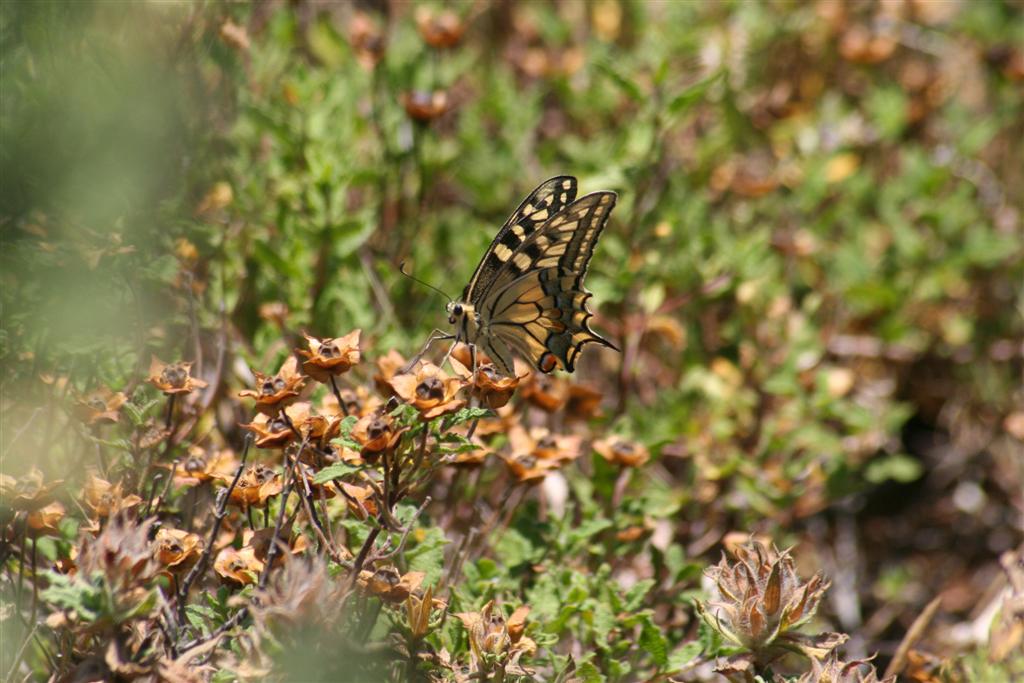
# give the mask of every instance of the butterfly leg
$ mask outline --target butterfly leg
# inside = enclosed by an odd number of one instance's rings
[[[418,353],[400,369],[400,373],[407,373],[416,365],[436,341],[450,340],[455,339],[455,335],[449,333],[445,333],[439,329],[435,329],[431,334],[427,341]],[[446,361],[448,356],[446,353],[445,359]],[[451,351],[449,348],[449,355]]]
[[[471,372],[470,380],[472,389],[476,387],[478,364],[475,344],[469,344]],[[471,439],[480,420],[475,418],[468,428],[466,436],[467,440]],[[471,389],[470,398],[470,408],[477,407],[478,402],[477,397]]]

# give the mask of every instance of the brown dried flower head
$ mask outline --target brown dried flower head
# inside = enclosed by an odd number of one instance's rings
[[[191,393],[195,389],[207,387],[207,382],[190,376],[192,362],[182,362],[170,364],[165,363],[155,356],[152,356],[149,371],[148,382],[167,395]]]
[[[436,13],[428,7],[422,6],[416,10],[415,18],[418,31],[426,44],[436,49],[445,49],[454,47],[459,43],[465,30],[465,24],[455,12],[446,9]]]
[[[76,413],[81,420],[91,425],[104,422],[111,423],[118,421],[120,409],[128,399],[122,392],[114,392],[106,386],[101,388],[76,400],[77,408]]]
[[[232,479],[237,469],[239,462],[232,449],[220,449],[213,452],[198,446],[191,446],[188,451],[188,455],[185,459],[174,466],[173,475],[173,483],[177,486],[189,486],[212,480],[226,482]]]
[[[465,406],[465,401],[455,398],[465,383],[457,377],[449,377],[441,368],[428,362],[421,362],[415,372],[398,374],[391,378],[390,384],[399,398],[415,407],[423,420],[429,420],[455,412]]]
[[[350,513],[361,520],[378,515],[378,508],[373,489],[370,485],[363,486],[347,483],[349,482],[341,482],[340,485],[345,494],[345,497]]]
[[[246,529],[242,534],[243,548],[251,548],[255,557],[262,563],[266,563],[271,545],[275,538],[275,530],[272,526],[256,530]],[[284,553],[293,554],[300,554],[305,551],[308,546],[308,538],[301,533],[293,534],[292,527],[289,525],[281,529],[276,538],[280,553],[276,556],[274,567],[279,566],[284,560]]]
[[[649,450],[641,444],[615,436],[595,441],[593,445],[594,450],[610,463],[624,467],[640,467],[649,460]]]
[[[833,633],[813,638],[796,634],[794,630],[812,618],[829,584],[820,572],[804,583],[796,573],[793,560],[787,551],[780,552],[774,546],[768,547],[757,541],[752,541],[735,549],[735,562],[729,562],[725,557],[716,565],[705,570],[705,574],[714,584],[714,598],[706,603],[698,602],[698,610],[709,625],[726,639],[757,654],[770,657],[784,649],[798,650],[821,657],[843,641]]]
[[[580,384],[570,384],[569,389],[569,395],[565,410],[566,417],[570,419],[587,420],[601,415],[600,403],[603,397],[602,393],[586,385]]]
[[[534,427],[528,431],[519,424],[513,424],[508,431],[509,443],[513,453],[520,454],[527,454],[539,460],[557,463],[564,463],[577,459],[582,453],[582,438],[577,435],[557,435],[542,427]]]
[[[410,631],[414,638],[419,639],[424,637],[439,624],[440,620],[434,621],[430,618],[435,610],[443,611],[446,606],[445,601],[433,598],[433,587],[428,587],[421,597],[414,592],[410,594],[405,604]]]
[[[179,529],[160,528],[153,542],[154,556],[157,562],[166,569],[173,572],[178,572],[188,568],[198,559],[204,547],[204,543],[199,535]]]
[[[258,631],[272,630],[275,634],[282,635],[298,627],[307,628],[319,626],[329,627],[337,622],[345,614],[335,606],[341,604],[348,582],[336,582],[331,580],[327,565],[319,556],[306,559],[293,558],[285,564],[281,571],[275,572],[267,586],[257,591],[258,598],[249,605]]]
[[[425,572],[411,572],[401,575],[393,567],[383,567],[374,571],[366,570],[361,571],[358,578],[358,585],[364,590],[388,602],[396,604],[405,602],[409,597],[419,586],[425,577]]]
[[[271,449],[283,448],[295,438],[295,434],[288,422],[282,415],[271,416],[264,414],[258,414],[251,423],[240,423],[241,427],[255,434],[255,445],[260,448]],[[290,410],[296,406],[290,406],[285,410]]]
[[[64,480],[55,480],[47,483],[43,474],[38,468],[33,467],[21,477],[15,478],[5,474],[0,474],[0,506],[20,511],[29,511],[38,509],[53,501],[53,492]]]
[[[396,395],[390,383],[392,378],[402,370],[406,364],[404,357],[392,348],[386,355],[377,358],[376,363],[379,372],[374,376],[374,382],[378,390],[383,396],[388,397]]]
[[[89,473],[83,489],[83,495],[86,506],[98,517],[110,517],[118,513],[138,506],[143,500],[135,494],[124,495],[122,482],[115,484]]]
[[[253,548],[247,547],[237,550],[228,546],[219,552],[214,562],[214,570],[221,577],[223,582],[243,585],[255,584],[264,567],[263,562],[256,558]]]
[[[507,619],[494,601],[490,601],[478,612],[460,613],[456,614],[468,632],[473,666],[476,671],[488,670],[492,661],[501,659],[514,664],[521,656],[532,654],[536,651],[536,645],[533,640],[524,636],[526,621],[530,608],[522,605]]]
[[[66,511],[61,503],[55,501],[43,507],[34,510],[28,513],[26,520],[28,532],[32,537],[59,535],[59,523],[64,518]]]
[[[309,351],[297,349],[298,353],[307,359],[303,364],[303,370],[316,381],[323,383],[329,382],[331,377],[340,375],[346,372],[360,361],[360,351],[359,346],[361,330],[357,329],[343,337],[318,339],[309,335],[304,335],[309,347]]]
[[[102,575],[114,596],[129,602],[137,600],[144,589],[144,584],[152,578],[156,572],[149,536],[152,520],[137,524],[122,513],[113,517],[95,539],[82,535],[76,560],[81,575],[90,577],[97,573]]]
[[[895,674],[879,679],[875,667],[867,660],[856,660],[848,662],[841,662],[834,650],[826,659],[822,660],[811,658],[811,670],[797,678],[796,683],[896,683],[897,678]]]
[[[236,485],[231,491],[230,502],[244,506],[263,506],[270,497],[280,494],[283,489],[283,483],[280,475],[266,465],[257,463],[246,468]]]
[[[435,90],[431,92],[418,90],[401,94],[400,100],[409,117],[420,122],[428,122],[441,116],[449,109],[449,98],[447,92],[443,90]]]
[[[544,479],[550,472],[559,468],[560,463],[556,460],[543,460],[529,453],[515,453],[503,457],[510,472],[517,481],[521,483],[531,482],[535,483]]]
[[[383,57],[386,45],[382,30],[370,16],[363,12],[356,12],[349,23],[348,29],[349,37],[352,47],[361,66],[368,70],[374,69]]]
[[[355,441],[360,444],[362,457],[372,460],[376,455],[391,450],[397,445],[403,430],[397,429],[388,415],[382,414],[371,414],[359,419],[353,427],[350,434]]]
[[[353,415],[359,417],[375,412],[383,406],[383,400],[376,394],[371,395],[367,388],[363,386],[359,386],[354,389],[348,388],[341,388],[339,392],[344,408],[340,407],[337,399],[333,393],[326,394],[319,405],[320,413],[327,415]],[[389,386],[388,396],[391,392]]]
[[[297,398],[304,384],[304,379],[298,372],[298,363],[294,356],[289,356],[276,375],[268,376],[255,371],[257,390],[243,390],[237,395],[244,398],[254,398],[256,402],[256,409],[262,413],[273,416],[279,410],[294,402]]]
[[[549,413],[553,413],[564,407],[569,398],[569,385],[563,378],[531,371],[522,383],[519,395],[533,405]]]
[[[450,362],[456,374],[467,383],[471,385],[471,394],[479,399],[481,405],[494,410],[504,406],[508,403],[520,382],[521,377],[507,377],[499,373],[493,364],[478,365],[475,378],[471,369],[452,356]]]

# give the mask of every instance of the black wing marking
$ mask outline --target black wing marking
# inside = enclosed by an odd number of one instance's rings
[[[575,200],[577,192],[577,182],[575,177],[562,175],[551,178],[542,183],[528,195],[499,231],[482,258],[464,290],[462,300],[467,302],[479,299],[481,286],[486,290],[494,278],[511,258],[514,252],[542,226]]]

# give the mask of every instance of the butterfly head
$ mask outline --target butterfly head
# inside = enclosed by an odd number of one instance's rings
[[[464,302],[450,301],[447,305],[447,311],[449,315],[449,323],[455,325],[464,317],[475,318],[475,314],[473,306]]]

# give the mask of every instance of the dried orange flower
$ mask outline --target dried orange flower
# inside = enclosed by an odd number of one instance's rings
[[[178,486],[185,486],[198,484],[206,481],[217,480],[225,482],[232,480],[238,466],[238,460],[234,452],[230,449],[221,449],[212,453],[199,446],[191,446],[188,452],[188,457],[174,466],[173,477],[174,484]]]
[[[122,483],[113,484],[90,473],[83,488],[83,495],[86,506],[99,517],[110,517],[121,511],[130,509],[139,505],[143,500],[135,494],[124,495]]]
[[[516,424],[509,428],[508,433],[509,443],[513,453],[522,454],[528,454],[540,460],[561,463],[577,459],[582,454],[581,445],[583,439],[579,436],[567,436],[551,434],[547,429],[540,427],[535,427],[528,431],[520,425]]]
[[[283,484],[281,476],[268,466],[257,463],[246,468],[230,495],[230,501],[243,506],[260,506],[265,504],[268,498],[280,494],[283,489]]]
[[[152,355],[149,370],[149,376],[147,381],[167,395],[180,394],[187,394],[198,388],[206,388],[207,382],[190,376],[192,362],[182,362],[171,364],[167,364]]]
[[[456,374],[472,387],[471,391],[473,396],[477,397],[482,405],[493,410],[501,407],[507,404],[511,398],[520,381],[521,377],[507,377],[499,373],[493,364],[479,365],[474,378],[471,369],[453,357],[449,360]]]
[[[833,651],[825,660],[811,659],[811,671],[805,673],[797,679],[795,683],[896,683],[897,678],[895,674],[879,680],[875,667],[868,660],[856,660],[849,662],[843,662],[838,659],[838,655]]]
[[[78,408],[76,412],[80,419],[90,425],[102,422],[117,422],[119,418],[119,410],[128,399],[122,392],[114,392],[105,386],[101,388],[85,396],[81,397],[76,401]]]
[[[379,372],[374,377],[374,382],[381,395],[388,397],[395,395],[394,391],[390,384],[391,379],[403,369],[406,364],[404,357],[392,348],[386,355],[377,358],[376,363]]]
[[[390,384],[399,398],[415,407],[423,420],[428,420],[456,412],[465,405],[465,401],[455,397],[463,385],[463,381],[456,377],[450,377],[437,366],[427,362],[421,362],[415,373],[398,374],[391,378]]]
[[[514,477],[520,482],[537,482],[545,478],[550,471],[558,469],[560,462],[553,460],[543,460],[531,454],[525,453],[520,453],[507,456],[503,456],[507,467]]]
[[[395,603],[403,603],[419,586],[425,577],[425,572],[411,572],[401,575],[392,567],[383,567],[374,571],[362,570],[357,580],[359,587],[388,602]]]
[[[426,44],[437,49],[444,49],[456,46],[460,41],[465,30],[465,25],[457,14],[450,10],[444,10],[435,14],[429,7],[422,6],[417,9],[415,16],[418,31]]]
[[[537,648],[536,643],[524,635],[529,607],[521,606],[507,619],[494,602],[490,601],[478,612],[460,613],[456,614],[468,632],[471,652],[471,661],[473,669],[478,672],[491,670],[494,660],[501,660],[503,668],[510,673],[516,673],[510,666],[515,667],[520,657],[533,654]]]
[[[413,637],[419,639],[424,637],[437,625],[430,620],[433,610],[444,610],[446,606],[445,601],[433,598],[432,587],[428,587],[421,597],[411,592],[406,601],[406,609],[409,626]]]
[[[559,377],[531,371],[520,388],[520,396],[533,405],[549,413],[554,413],[563,407],[569,399],[569,387],[567,382]]]
[[[289,314],[289,308],[284,302],[276,301],[271,301],[263,304],[259,307],[258,312],[260,318],[269,322],[273,323],[280,328],[284,328],[286,322]]]
[[[240,426],[256,435],[255,445],[260,448],[283,448],[295,438],[295,434],[287,420],[281,414],[272,417],[265,414],[258,414],[251,423],[241,423]],[[295,406],[290,406],[285,410],[289,410]]]
[[[734,550],[736,561],[731,564],[724,556],[719,564],[705,570],[705,574],[715,585],[714,598],[706,603],[698,601],[697,608],[703,619],[724,638],[751,651],[763,662],[769,661],[787,649],[801,651],[810,656],[822,657],[846,638],[833,633],[812,637],[799,634],[794,631],[812,618],[829,583],[819,572],[805,583],[797,576],[792,558],[787,551],[780,552],[773,546],[769,547],[757,541],[752,541]]]
[[[370,517],[375,517],[378,513],[378,509],[373,488],[369,486],[363,486],[347,483],[349,482],[340,482],[340,486],[344,492],[349,511],[360,520],[364,520]]]
[[[276,375],[270,376],[255,372],[258,390],[242,390],[238,395],[243,398],[248,397],[256,399],[256,410],[268,415],[274,415],[282,408],[294,402],[297,398],[304,384],[303,378],[298,372],[298,363],[294,356],[289,356]]]
[[[382,32],[375,22],[364,12],[355,12],[349,24],[349,38],[357,58],[362,67],[368,70],[374,69],[383,56],[385,49],[385,40]]]
[[[66,511],[63,505],[56,501],[42,507],[34,510],[28,513],[26,520],[29,534],[34,537],[50,535],[59,535],[59,523],[64,518]]]
[[[303,370],[311,377],[317,381],[324,383],[329,382],[331,376],[341,375],[360,361],[360,352],[359,345],[361,330],[357,329],[343,337],[318,339],[309,335],[304,335],[309,346],[309,351],[297,349],[298,353],[307,359],[303,364]]]
[[[380,414],[370,414],[357,421],[353,427],[350,434],[353,439],[360,444],[362,457],[369,459],[380,453],[388,451],[396,446],[404,430],[396,429],[389,416]]]
[[[264,567],[263,563],[255,557],[254,550],[250,547],[243,548],[239,551],[229,547],[221,550],[214,561],[215,572],[226,582],[231,582],[241,585],[255,584]]]
[[[339,407],[337,398],[331,393],[326,394],[322,400],[319,407],[321,413],[327,415],[334,415],[343,414],[361,417],[374,412],[383,405],[382,399],[376,395],[371,395],[365,387],[359,386],[353,390],[349,388],[342,388],[338,390],[345,407],[344,411]],[[390,396],[390,385],[387,392]]]
[[[649,452],[643,445],[617,437],[612,437],[595,441],[593,447],[604,459],[611,463],[626,467],[640,467],[649,460]]]
[[[410,118],[422,122],[428,122],[444,114],[449,109],[449,99],[447,93],[441,89],[430,92],[416,90],[401,94],[400,101]]]
[[[293,423],[303,438],[319,446],[326,446],[329,441],[339,435],[342,421],[342,417],[336,414],[331,416],[308,414],[304,418],[297,421],[293,418]],[[309,404],[296,404],[296,406],[305,405],[308,412]],[[290,418],[292,413],[286,410]]]
[[[275,530],[272,526],[257,530],[246,529],[242,534],[243,549],[251,548],[256,559],[265,564],[268,557]],[[277,537],[278,550],[284,550],[291,554],[300,554],[308,548],[308,538],[301,533],[293,535],[291,525],[281,529]],[[275,559],[275,567],[281,564],[284,560],[284,554],[278,554]]]
[[[115,612],[124,612],[138,608],[150,592],[149,583],[158,571],[153,561],[149,538],[152,527],[152,520],[137,524],[122,515],[115,515],[95,539],[85,534],[80,539],[77,555],[74,559],[78,566],[78,576],[92,577],[98,574],[103,577],[105,594],[116,603],[112,606]]]
[[[171,571],[180,571],[191,566],[199,557],[204,547],[204,541],[196,534],[178,529],[161,528],[157,533],[153,542],[155,558],[159,564]]]
[[[601,392],[582,384],[570,384],[568,399],[565,409],[566,417],[570,419],[585,420],[600,416],[601,412],[600,407],[602,396]]]
[[[63,480],[55,480],[44,484],[44,475],[39,469],[32,467],[28,472],[17,479],[5,474],[0,474],[0,503],[4,507],[16,510],[35,510],[48,504],[53,498],[52,492],[61,484]]]

